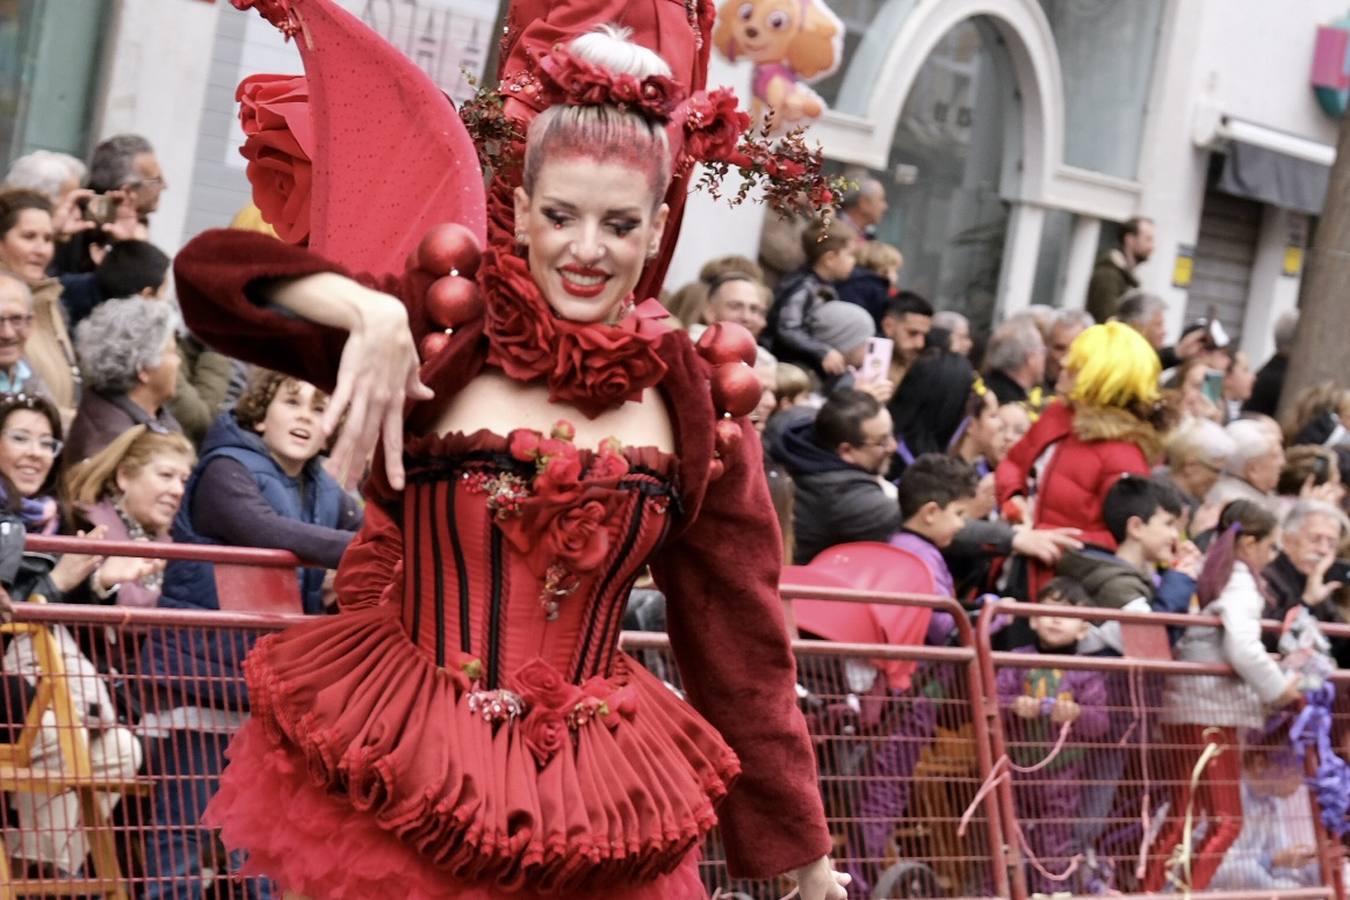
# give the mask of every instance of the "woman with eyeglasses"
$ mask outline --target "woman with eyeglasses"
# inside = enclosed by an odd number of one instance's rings
[[[0,510],[20,517],[28,533],[53,534],[59,525],[58,506],[52,495],[56,462],[62,448],[59,414],[49,400],[31,395],[13,394],[0,396]],[[64,681],[84,729],[93,777],[122,781],[135,775],[143,758],[140,742],[120,721],[110,689],[68,628],[53,625],[50,630],[69,678]],[[88,841],[80,823],[81,799],[74,791],[62,793],[11,794],[9,804],[19,823],[18,838],[7,848],[29,877],[66,878],[82,870],[88,853]],[[40,597],[51,603],[107,596],[125,582],[134,582],[160,569],[154,561],[81,554],[48,555],[26,551],[10,594],[16,602]],[[30,637],[21,636],[8,642],[0,667],[5,676],[21,676],[29,695],[42,671]],[[59,769],[62,738],[49,712],[41,721],[32,750],[34,767]],[[105,817],[120,800],[120,794],[101,794],[98,799]],[[103,538],[102,527],[85,536]],[[18,711],[11,707],[6,711],[11,718]]]
[[[59,506],[54,496],[56,464],[63,447],[59,415],[52,402],[36,395],[13,394],[0,396],[0,510],[20,516],[29,534],[55,534],[60,526]],[[160,563],[148,560],[81,554],[63,554],[59,558],[45,554],[27,552],[11,593],[16,601],[38,594],[49,602],[88,601],[90,591],[96,598],[110,596],[121,583],[138,581],[163,567]],[[105,538],[106,528],[97,527],[79,536]]]
[[[41,381],[59,411],[62,423],[68,427],[74,417],[80,394],[80,374],[61,302],[62,286],[58,279],[47,274],[55,249],[51,201],[44,195],[35,191],[19,189],[0,192],[0,270],[15,275],[28,286],[32,294],[31,319],[7,318],[0,341],[17,339],[23,330],[24,353],[28,363]]]

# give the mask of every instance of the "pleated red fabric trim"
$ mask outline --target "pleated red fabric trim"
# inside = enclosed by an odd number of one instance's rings
[[[526,889],[564,895],[650,882],[676,871],[716,822],[714,807],[740,772],[736,757],[713,729],[664,684],[623,654],[610,680],[630,686],[638,699],[632,716],[590,720],[569,733],[569,741],[541,767],[519,734],[518,722],[490,723],[472,709],[452,673],[437,668],[409,639],[391,605],[355,610],[263,638],[245,663],[255,720],[267,742],[328,796],[346,804],[446,877],[503,890]],[[240,789],[218,793],[207,812],[231,844],[262,858],[273,857],[289,839],[249,823],[278,809],[275,795],[259,789],[250,772],[256,760],[242,766]],[[238,759],[250,744],[242,738],[231,759]]]

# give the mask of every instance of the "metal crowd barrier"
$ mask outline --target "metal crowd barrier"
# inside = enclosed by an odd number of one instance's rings
[[[1321,825],[1316,801],[1303,782],[1316,760],[1302,761],[1288,751],[1288,718],[1268,719],[1261,728],[1220,731],[1199,726],[1188,730],[1178,722],[1226,718],[1232,710],[1200,707],[1188,698],[1219,690],[1211,679],[1235,678],[1230,666],[1178,662],[1163,654],[1122,657],[1039,654],[1029,645],[1030,631],[1018,628],[1037,613],[1101,624],[1119,622],[1127,640],[1167,650],[1166,627],[1219,626],[1218,618],[1037,605],[1004,601],[982,610],[977,636],[995,764],[985,784],[1000,795],[1014,897],[1059,893],[1074,895],[1174,893],[1208,897],[1342,897],[1340,851]],[[1281,623],[1266,622],[1265,630],[1278,631]],[[1235,809],[1215,798],[1237,799]]]
[[[1150,852],[1139,850],[1191,777],[1199,751],[1159,727],[1168,678],[1232,674],[1225,666],[1195,666],[1143,655],[1128,659],[1027,654],[1001,644],[1017,631],[990,627],[1001,618],[1023,619],[1047,608],[1004,602],[983,611],[977,629],[950,599],[783,586],[784,597],[900,605],[950,613],[956,624],[952,646],[885,646],[796,641],[800,706],[812,738],[837,864],[855,876],[851,897],[1030,897],[1033,893],[1136,894],[1145,888]],[[212,792],[225,745],[247,713],[242,682],[201,667],[165,668],[164,661],[201,646],[240,656],[263,633],[285,627],[293,617],[228,611],[216,613],[21,604],[13,624],[1,628],[0,838],[0,897],[75,896],[280,900],[280,893],[262,880],[230,877],[238,865],[196,818]],[[1259,823],[1312,850],[1301,881],[1262,881],[1271,861],[1258,853],[1232,851],[1223,878],[1195,897],[1344,897],[1333,842],[1322,832],[1312,802],[1296,789]],[[249,551],[100,543],[100,552],[227,559],[252,600],[285,591],[295,557],[272,551]],[[731,880],[715,833],[704,848],[702,872],[708,892],[748,900],[782,897],[786,884]],[[1055,615],[1124,622],[1137,646],[1150,646],[1147,633],[1164,625],[1217,624],[1214,619],[1049,608]],[[623,647],[678,691],[679,674],[664,634],[625,632]],[[1091,715],[1079,712],[1067,729],[1053,717],[1056,696],[1036,696],[1061,684],[1066,673],[1095,684]],[[1216,823],[1197,816],[1188,832],[1197,848]],[[1014,713],[1014,698],[1027,694],[1041,703],[1033,717]],[[1350,705],[1335,713],[1337,741],[1350,731]],[[904,674],[900,686],[878,677],[878,669],[897,666]],[[44,550],[75,550],[69,539],[44,539]],[[1219,752],[1247,757],[1243,747],[1221,747]]]

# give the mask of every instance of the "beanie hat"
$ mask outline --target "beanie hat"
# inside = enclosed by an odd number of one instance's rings
[[[819,305],[810,317],[807,328],[811,336],[846,355],[875,335],[875,323],[870,314],[860,306],[843,300],[832,300]]]

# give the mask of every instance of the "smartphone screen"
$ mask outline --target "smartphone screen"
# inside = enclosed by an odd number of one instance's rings
[[[884,380],[888,377],[890,369],[894,345],[891,339],[879,337],[873,337],[868,340],[863,362],[857,376],[857,381],[862,384],[872,383]]]
[[[1202,392],[1209,400],[1217,405],[1223,403],[1223,388],[1224,374],[1218,370],[1208,369],[1202,387]]]

